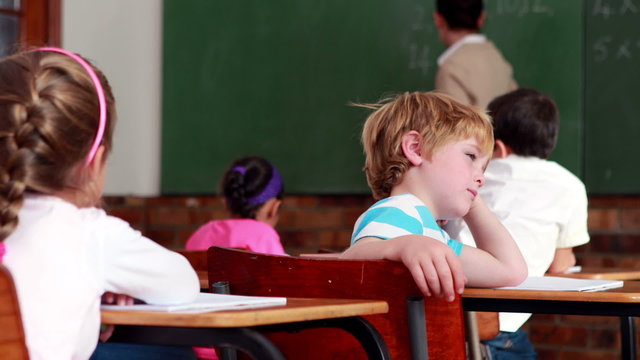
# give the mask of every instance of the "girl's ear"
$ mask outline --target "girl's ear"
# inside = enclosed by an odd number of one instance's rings
[[[103,170],[104,171],[106,166],[105,161],[105,147],[102,145],[100,145],[97,150],[93,159],[88,165],[89,175],[91,180],[99,179],[102,175]]]
[[[263,204],[257,211],[256,216],[256,220],[264,222],[274,227],[275,227],[279,219],[279,208],[282,202],[283,201],[275,198],[272,198]]]
[[[401,139],[401,147],[404,155],[410,163],[414,166],[419,166],[424,160],[422,156],[423,149],[422,148],[422,137],[417,131],[413,130],[404,134]]]
[[[282,200],[276,199],[272,199],[274,200],[271,204],[268,210],[268,216],[271,218],[277,218],[279,213],[279,208],[282,203]]]

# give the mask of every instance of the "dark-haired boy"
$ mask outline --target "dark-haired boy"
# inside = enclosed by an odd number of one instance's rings
[[[485,14],[482,0],[437,0],[434,20],[442,41],[448,48],[438,59],[439,70],[436,76],[435,90],[446,93],[465,103],[485,109],[491,99],[518,88],[513,76],[512,68],[492,42],[479,32],[484,23]]]
[[[493,118],[495,143],[493,158],[485,172],[486,183],[478,193],[512,235],[527,263],[529,276],[541,276],[548,272],[561,273],[576,263],[572,247],[588,243],[587,220],[587,198],[584,185],[578,178],[557,163],[547,160],[555,148],[559,127],[559,117],[556,105],[547,95],[531,89],[519,89],[494,99],[489,105],[488,109]],[[500,333],[494,338],[483,342],[494,359],[536,359],[536,354],[525,332],[519,329],[532,314],[500,313]],[[474,239],[463,221],[456,220],[448,223],[446,228],[451,236],[473,246]]]

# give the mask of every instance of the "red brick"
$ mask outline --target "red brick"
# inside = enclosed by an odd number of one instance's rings
[[[121,196],[105,196],[101,199],[107,207],[126,204],[125,203],[125,197]]]
[[[573,326],[580,325],[587,327],[599,326],[610,327],[615,327],[619,324],[618,317],[597,316],[575,315],[558,315],[561,322],[565,324],[569,324]]]
[[[282,228],[284,229],[289,228],[293,228],[295,225],[295,212],[290,209],[286,209],[281,207],[279,213],[279,215],[278,228]]]
[[[333,209],[329,210],[300,210],[295,213],[295,227],[309,230],[313,229],[334,228],[343,226],[343,213],[338,209]]]
[[[616,209],[590,209],[588,213],[588,227],[589,231],[594,231],[615,230],[620,227],[619,215],[619,211]]]
[[[550,349],[542,349],[536,348],[536,351],[538,355],[538,359],[541,360],[558,360],[559,356],[558,352],[554,349],[548,350]]]
[[[117,217],[133,225],[136,224],[144,224],[144,212],[143,208],[134,208],[122,207],[113,208],[109,209],[108,213],[113,216]]]
[[[585,350],[565,351],[559,351],[559,355],[558,359],[563,360],[610,360],[619,359],[619,356],[617,352],[603,350],[583,349]]]
[[[179,248],[175,241],[175,232],[171,230],[146,230],[145,236],[153,240],[163,246],[170,249],[175,249]]]
[[[198,228],[190,228],[188,229],[184,229],[177,231],[177,234],[175,240],[179,246],[180,248],[184,248],[186,242],[189,238],[197,229]]]
[[[595,348],[614,349],[620,346],[619,328],[615,328],[611,329],[592,329],[590,332],[590,345]]]
[[[350,244],[351,232],[347,230],[343,230],[341,231],[325,231],[319,232],[318,237],[318,246],[325,248],[331,248],[346,249]]]
[[[129,206],[139,206],[141,207],[146,206],[147,202],[147,198],[131,196],[127,196],[125,199],[125,204]]]
[[[528,324],[550,324],[554,323],[558,321],[558,315],[552,314],[533,314],[530,319],[527,323]]]
[[[284,231],[280,233],[281,241],[285,247],[289,248],[293,248],[310,247],[316,249],[312,252],[316,252],[319,247],[318,244],[317,235],[315,232],[301,231]]]
[[[640,258],[636,257],[627,257],[619,259],[619,266],[623,268],[637,269],[640,268]]]
[[[345,224],[352,228],[355,223],[359,217],[366,209],[366,208],[362,209],[358,208],[350,208],[344,210]]]
[[[590,196],[588,200],[590,208],[640,208],[640,196]]]
[[[148,221],[150,225],[176,225],[180,226],[183,225],[190,224],[190,216],[189,211],[185,208],[160,207],[156,208],[148,209]]]
[[[539,343],[568,346],[579,346],[583,347],[586,346],[587,334],[587,330],[581,327],[567,326],[539,326],[531,328],[530,336],[533,342]]]
[[[159,197],[151,197],[147,199],[147,206],[149,207],[174,206],[179,206],[184,204],[184,197],[180,196],[163,196]]]
[[[590,242],[581,247],[581,250],[586,250],[587,253],[602,252],[611,252],[611,248],[613,240],[615,235],[611,234],[596,234],[590,236]]]
[[[359,208],[363,211],[369,207],[375,202],[371,195],[343,195],[339,196],[320,196],[318,205],[322,207],[338,207],[342,208],[349,207]]]
[[[283,199],[283,207],[290,208],[288,207],[297,208],[314,208],[318,206],[318,196],[309,196],[311,195],[305,196],[298,195],[296,196],[285,196]]]
[[[622,229],[626,231],[640,230],[640,209],[621,209],[621,221]]]

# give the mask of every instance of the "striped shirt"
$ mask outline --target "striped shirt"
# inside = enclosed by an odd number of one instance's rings
[[[462,243],[454,240],[437,224],[436,220],[422,201],[412,194],[407,193],[389,197],[379,201],[372,206],[359,217],[354,227],[351,242],[351,246],[360,239],[366,237],[375,237],[383,239],[388,239],[410,234],[423,235],[440,241],[446,244],[459,256],[463,247]]]

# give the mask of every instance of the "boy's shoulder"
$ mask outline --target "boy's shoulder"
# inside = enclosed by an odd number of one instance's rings
[[[371,210],[379,208],[403,208],[412,207],[425,206],[423,202],[419,198],[414,195],[410,193],[402,193],[404,194],[393,195],[386,198],[380,200],[373,204],[368,210]]]
[[[584,184],[580,179],[567,169],[554,161],[533,157],[524,157],[515,155],[511,155],[502,159],[495,159],[491,161],[485,173],[486,183],[480,191],[485,194],[492,193],[503,193],[507,188],[516,191],[525,190],[529,193],[537,191],[557,192],[561,193],[565,192],[573,194],[574,197],[586,197],[586,189]]]

